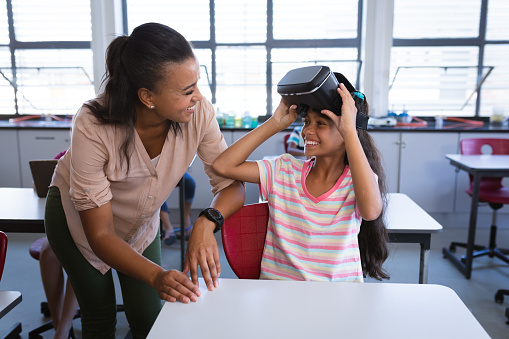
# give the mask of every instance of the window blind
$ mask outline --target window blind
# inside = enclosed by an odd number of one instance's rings
[[[15,36],[17,41],[91,41],[91,25],[90,0],[73,0],[72,4],[66,0],[46,0],[42,2],[38,0],[12,0],[13,16],[15,31]]]
[[[416,39],[425,38],[454,38],[477,37],[479,33],[480,12],[481,6],[481,0],[430,0],[426,1],[418,0],[394,0],[394,29],[393,34],[394,38]]]
[[[192,0],[178,1],[156,0],[127,0],[128,34],[130,34],[134,28],[144,23],[151,22],[157,22],[168,26],[176,30],[183,35],[189,40],[200,41],[208,41],[210,38],[210,11],[209,0]]]
[[[274,39],[328,39],[351,38],[357,37],[357,23],[358,1],[346,0],[338,0],[334,1],[326,0],[313,0],[312,3],[289,0],[273,0],[274,8]]]

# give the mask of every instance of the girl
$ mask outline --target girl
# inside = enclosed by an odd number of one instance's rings
[[[340,84],[338,91],[343,101],[341,117],[328,110],[317,112],[310,108],[305,116],[302,136],[305,142],[305,155],[312,158],[308,160],[299,160],[286,153],[274,160],[246,161],[250,154],[266,140],[278,132],[290,126],[298,116],[295,105],[289,106],[283,99],[271,118],[228,148],[213,162],[213,167],[219,174],[233,179],[260,184],[260,193],[269,203],[269,221],[261,267],[261,279],[321,280],[362,282],[364,277],[369,275],[379,280],[389,277],[381,266],[388,256],[387,236],[383,221],[383,213],[385,202],[384,176],[378,152],[369,134],[363,130],[357,131],[355,125],[357,110],[368,113],[368,106],[361,92],[350,94],[344,85]]]

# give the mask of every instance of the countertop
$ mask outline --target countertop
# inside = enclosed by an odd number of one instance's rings
[[[509,126],[506,124],[502,126],[492,126],[490,123],[488,118],[474,118],[470,117],[471,120],[483,121],[483,125],[479,126],[466,123],[444,120],[442,128],[435,128],[435,124],[432,118],[421,118],[424,120],[429,119],[426,126],[411,127],[407,126],[368,126],[368,131],[387,132],[403,131],[408,132],[456,132],[469,131],[485,133],[494,132],[509,132]],[[10,122],[7,120],[0,120],[0,129],[69,129],[71,126],[71,120],[59,121],[54,120],[50,121],[42,120],[27,120],[19,122]],[[233,128],[223,126],[220,130],[227,131],[245,131],[250,130],[253,128],[231,127]],[[287,130],[290,131],[299,124],[291,125]]]

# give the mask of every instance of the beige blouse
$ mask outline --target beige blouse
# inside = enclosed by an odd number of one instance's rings
[[[118,236],[122,238],[137,252],[142,253],[155,238],[159,227],[159,210],[188,168],[196,153],[202,161],[214,194],[228,186],[234,181],[217,176],[210,165],[227,146],[216,120],[212,104],[204,99],[196,104],[194,113],[189,123],[181,124],[182,134],[175,135],[170,129],[156,167],[152,162],[137,133],[135,132],[134,150],[130,159],[130,170],[127,174],[126,166],[120,167],[119,156],[123,133],[121,129],[110,125],[99,124],[88,108],[83,106],[73,119],[71,147],[59,161],[51,185],[59,188],[69,229],[76,246],[91,265],[104,274],[111,268],[94,254],[86,238],[78,212],[111,203],[115,230]]]

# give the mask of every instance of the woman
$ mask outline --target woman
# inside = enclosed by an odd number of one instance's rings
[[[227,146],[217,124],[212,106],[201,94],[197,86],[199,75],[199,64],[188,41],[176,31],[162,24],[150,23],[135,28],[130,37],[122,36],[115,39],[108,48],[106,59],[106,91],[97,98],[84,104],[74,118],[71,146],[66,154],[58,163],[47,198],[45,224],[50,244],[69,276],[81,309],[83,337],[115,338],[116,302],[111,267],[118,272],[126,315],[134,338],[146,337],[161,308],[161,300],[188,302],[197,300],[200,295],[198,284],[198,265],[209,290],[215,289],[220,271],[219,254],[213,231],[220,227],[220,222],[209,221],[210,213],[203,213],[196,221],[190,238],[183,272],[164,270],[160,265],[159,209],[184,174],[196,153],[202,159],[215,196],[211,205],[219,215],[229,216],[243,205],[245,192],[241,183],[218,176],[211,168],[211,163]],[[190,270],[191,280],[186,275]]]

